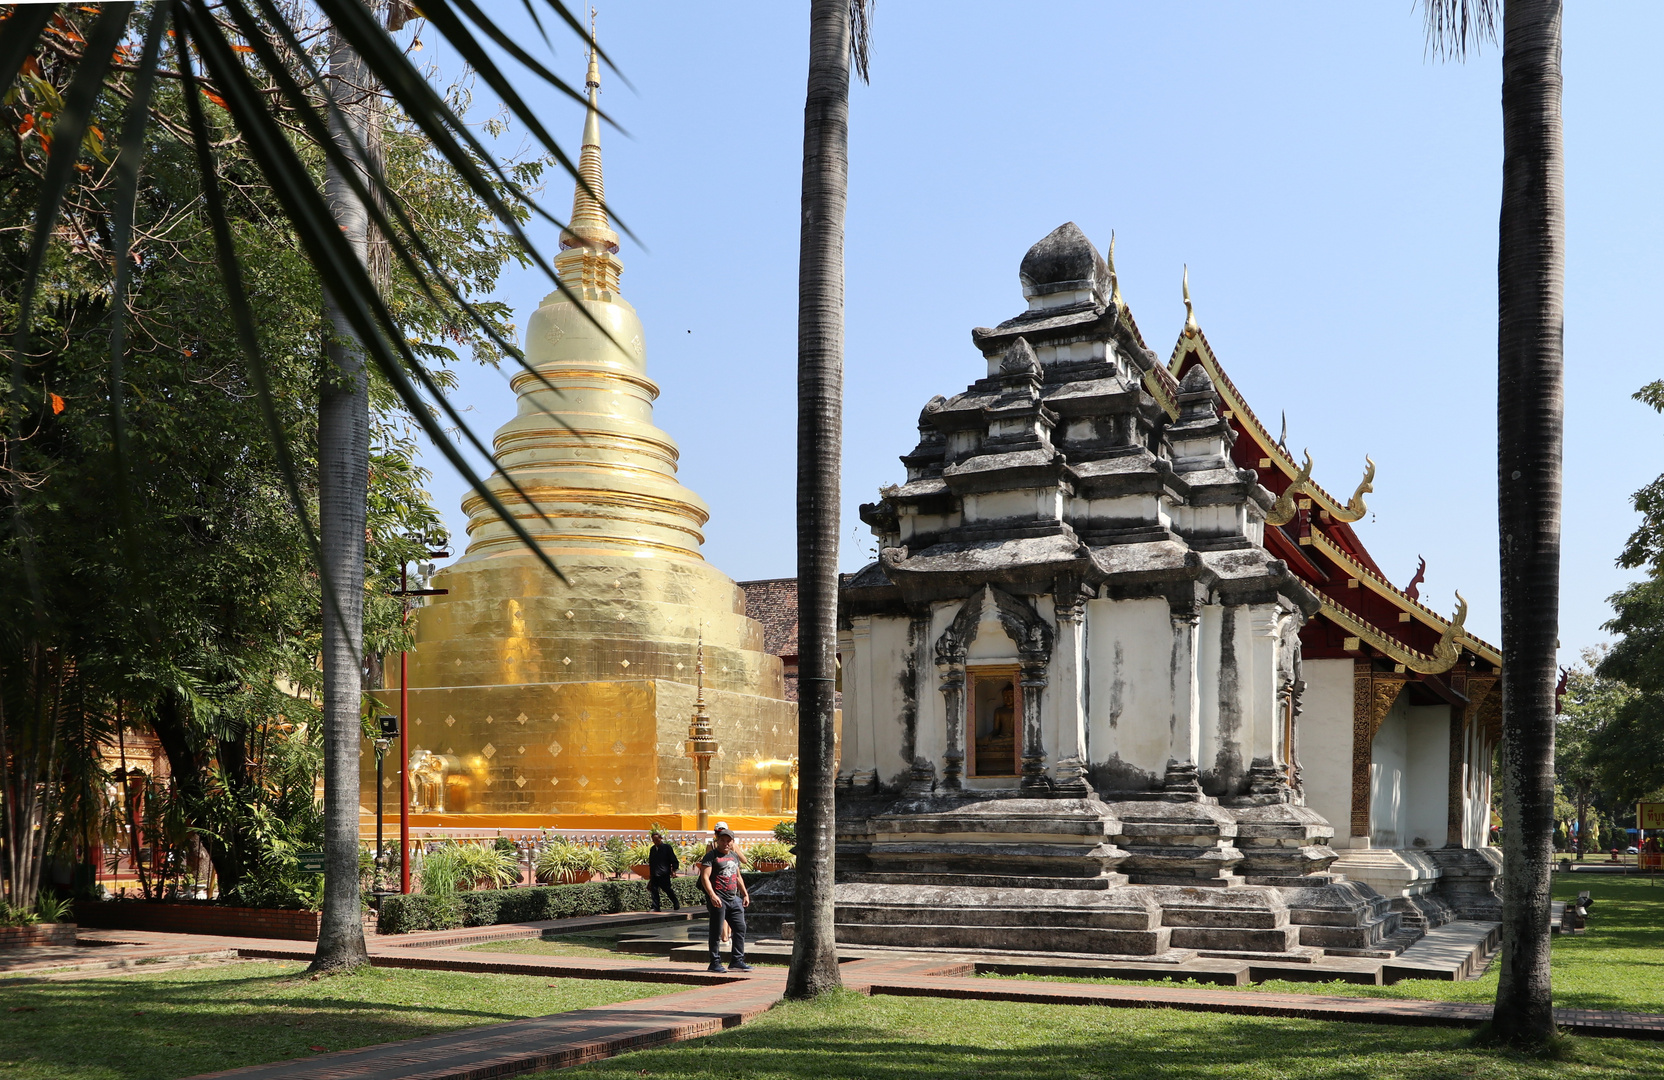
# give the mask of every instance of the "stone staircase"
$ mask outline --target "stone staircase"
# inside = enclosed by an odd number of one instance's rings
[[[959,799],[932,794],[903,800],[882,813],[866,815],[839,835],[839,881],[835,893],[837,939],[851,946],[1084,954],[1123,958],[1232,957],[1300,964],[1320,958],[1325,950],[1390,955],[1414,937],[1390,902],[1367,887],[1325,872],[1336,855],[1326,844],[1333,832],[1319,816],[1303,807],[1263,799],[1238,809],[1207,798],[1158,796],[1107,802],[1094,798]],[[771,899],[763,895],[758,914],[765,917]]]

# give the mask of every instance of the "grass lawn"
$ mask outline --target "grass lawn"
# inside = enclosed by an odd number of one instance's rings
[[[1593,874],[1555,875],[1553,898],[1569,901],[1586,888],[1594,900],[1586,934],[1555,936],[1552,948],[1552,974],[1555,1004],[1562,1007],[1664,1013],[1664,884]],[[1233,989],[1252,992],[1327,994],[1357,997],[1412,998],[1487,1003],[1495,1000],[1500,965],[1495,961],[1480,979],[1458,982],[1410,980],[1391,986],[1362,986],[1340,982],[1322,983],[1272,981]],[[1056,981],[1116,983],[1133,986],[1136,982],[1057,977]],[[1664,1049],[1659,1049],[1658,1075],[1664,1076]],[[1150,983],[1154,985],[1185,985],[1180,983]]]
[[[674,992],[685,987],[627,982],[374,968],[312,982],[301,963],[240,961],[168,972],[56,982],[0,982],[0,1078],[14,1080],[163,1080],[343,1049]]]
[[[655,1076],[677,1080],[776,1080],[782,1078],[909,1080],[976,1077],[991,1080],[1168,1080],[1570,1080],[1614,1080],[1661,1075],[1664,1058],[1658,1043],[1613,1039],[1570,1039],[1569,1061],[1536,1061],[1467,1047],[1470,1034],[1462,1030],[1229,1016],[1168,1010],[1062,1006],[890,997],[863,998],[848,992],[825,1002],[781,1005],[749,1024],[702,1040],[624,1055],[580,1069],[532,1074],[543,1079]]]

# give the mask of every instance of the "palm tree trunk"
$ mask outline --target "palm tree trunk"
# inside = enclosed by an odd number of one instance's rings
[[[798,357],[799,398],[797,516],[799,644],[799,786],[796,925],[786,996],[796,999],[812,998],[841,985],[835,946],[833,904],[835,820],[834,708],[840,490],[844,284],[843,235],[847,190],[847,151],[851,29],[850,0],[812,0],[802,180]]]
[[[323,680],[322,707],[324,730],[325,874],[321,926],[312,970],[343,970],[367,963],[359,883],[359,758],[361,738],[362,621],[369,438],[367,378],[363,349],[337,299],[326,292],[327,361],[321,382],[318,425],[320,535],[323,587]],[[361,144],[368,134],[370,76],[367,67],[335,31],[330,32],[330,89]],[[368,216],[345,177],[332,167],[325,178],[325,194],[334,217],[362,261],[368,258]],[[359,160],[347,132],[332,124],[336,141],[351,160]]]
[[[1554,694],[1557,671],[1561,496],[1564,233],[1560,0],[1506,0],[1503,24],[1503,90],[1504,154],[1499,249],[1499,311],[1498,456],[1502,642],[1505,657],[1503,767],[1503,944],[1492,1039],[1515,1046],[1541,1046],[1554,1038],[1549,960],[1554,780]]]

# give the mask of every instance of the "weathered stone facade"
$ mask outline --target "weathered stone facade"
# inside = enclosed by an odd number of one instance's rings
[[[1143,343],[1104,260],[1072,222],[1035,244],[1021,263],[1026,312],[973,336],[987,373],[953,398],[935,398],[923,409],[905,480],[861,512],[879,540],[880,558],[848,580],[841,594],[843,693],[838,902],[839,940],[864,944],[978,945],[1154,956],[1189,950],[1291,954],[1312,950],[1391,950],[1410,938],[1388,898],[1331,872],[1333,825],[1305,803],[1300,737],[1305,678],[1300,631],[1322,608],[1319,596],[1266,547],[1267,517],[1281,524],[1295,489],[1277,495],[1232,457],[1237,434],[1208,371],[1194,365],[1177,381]]]

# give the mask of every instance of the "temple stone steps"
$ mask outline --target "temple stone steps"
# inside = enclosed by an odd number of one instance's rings
[[[950,949],[988,949],[1086,953],[1109,956],[1152,957],[1171,951],[1171,929],[1135,930],[1085,926],[1031,925],[984,926],[955,924],[835,923],[835,938],[840,944],[893,946],[907,948]]]
[[[1016,874],[1004,875],[951,872],[875,871],[862,874],[862,881],[877,884],[908,886],[951,886],[1000,889],[1009,888],[1104,891],[1128,884],[1125,874],[1109,873],[1093,876],[1049,876]]]
[[[928,921],[931,925],[1002,928],[1042,925],[1060,928],[1089,927],[1146,930],[1154,929],[1159,922],[1143,910],[1131,911],[1074,907],[955,907],[939,906],[926,909],[910,906],[887,906],[871,905],[848,907],[840,905],[835,911],[838,924],[902,925]]]

